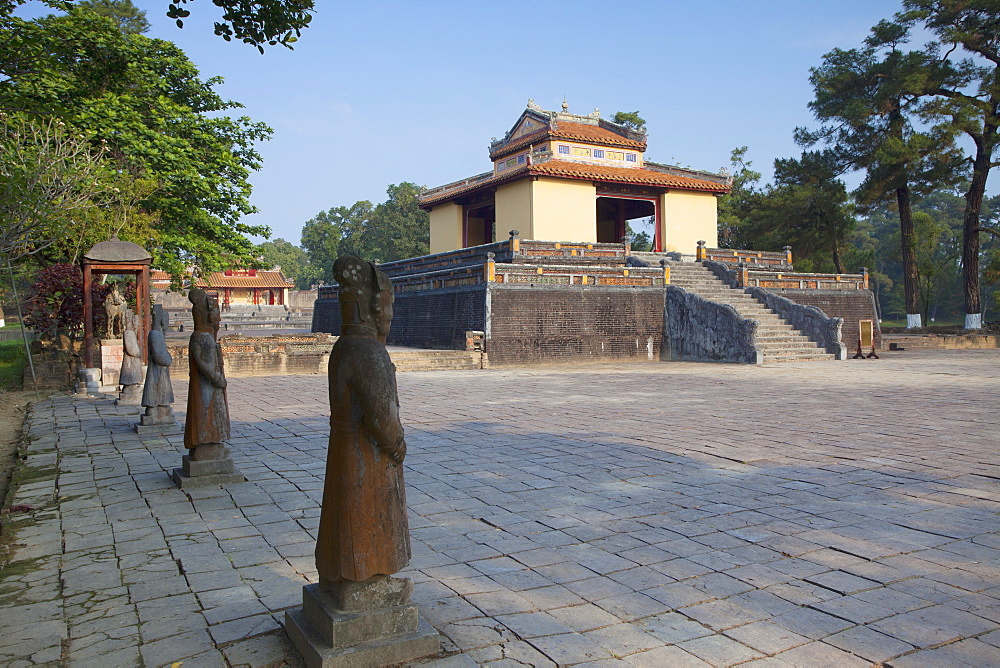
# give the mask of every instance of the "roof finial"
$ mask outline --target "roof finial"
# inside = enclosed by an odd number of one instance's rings
[[[564,95],[564,99],[562,103],[562,108],[563,112],[568,112],[569,106],[566,98]]]

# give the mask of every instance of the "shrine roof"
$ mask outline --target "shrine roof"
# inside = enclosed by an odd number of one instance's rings
[[[143,262],[151,260],[152,256],[143,248],[137,244],[121,240],[115,235],[110,240],[97,243],[82,255],[84,259],[93,262],[127,263],[132,262]]]
[[[643,152],[646,148],[646,142],[627,137],[599,125],[556,120],[549,126],[543,127],[530,133],[496,145],[491,149],[490,158],[496,159],[536,143],[549,139],[561,139],[599,145],[634,149]]]
[[[206,278],[199,278],[195,284],[200,288],[286,288],[291,286],[294,282],[285,278],[281,271],[257,271],[255,276],[226,276],[224,272],[213,272]]]
[[[497,186],[503,183],[531,176],[543,176],[594,181],[608,183],[630,184],[722,194],[728,193],[731,189],[731,184],[711,180],[689,177],[658,169],[616,167],[553,159],[518,166],[491,177],[489,173],[430,190],[420,200],[420,206],[426,209],[473,192]]]

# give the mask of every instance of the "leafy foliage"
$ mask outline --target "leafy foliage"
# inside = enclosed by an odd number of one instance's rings
[[[39,271],[30,295],[23,306],[25,324],[43,337],[51,338],[62,332],[74,338],[79,335],[83,327],[83,277],[80,267],[74,264],[60,263],[45,268]],[[111,284],[95,282],[92,286],[92,301],[95,332],[102,332],[108,329],[104,303]],[[127,282],[121,292],[131,308],[135,309],[135,282]]]
[[[629,129],[641,132],[645,131],[646,121],[640,116],[638,111],[627,112],[617,111],[612,119],[614,123],[624,126]]]
[[[311,21],[315,6],[314,0],[212,0],[212,4],[222,10],[222,20],[214,23],[215,34],[228,41],[236,39],[254,46],[263,54],[265,44],[280,45],[290,48]],[[182,28],[184,19],[191,15],[186,7],[190,0],[175,0],[167,4],[166,15],[175,20],[177,25]],[[76,3],[82,5],[108,5],[116,20],[121,20],[124,11],[117,0],[84,0]],[[0,0],[0,18],[8,17],[15,8],[23,4],[28,0]],[[56,9],[72,8],[75,0],[42,0],[45,4]],[[129,28],[142,25],[145,19],[141,22],[128,22]]]
[[[126,34],[143,34],[149,30],[150,25],[146,17],[146,12],[136,7],[131,0],[78,0],[77,5],[80,9],[85,9],[99,15],[111,18],[118,22],[120,30]]]
[[[258,246],[259,256],[263,265],[268,268],[280,266],[285,276],[295,281],[296,289],[305,290],[321,280],[321,271],[311,264],[308,253],[301,248],[282,238],[277,238],[263,243]]]
[[[388,199],[376,206],[366,200],[357,202],[350,207],[336,207],[321,212],[305,223],[302,232],[302,245],[308,254],[311,265],[318,270],[324,281],[333,281],[332,267],[336,258],[343,254],[354,254],[364,258],[386,262],[427,254],[429,247],[429,215],[418,207],[417,199],[421,188],[413,183],[404,182],[387,188]]]
[[[748,147],[743,146],[733,149],[730,160],[733,168],[733,179],[731,191],[718,199],[718,226],[720,247],[737,249],[755,247],[756,240],[747,235],[748,229],[743,223],[744,219],[753,208],[756,196],[759,192],[758,185],[762,176],[761,173],[752,169],[752,162],[746,159]]]
[[[94,200],[108,187],[100,182],[105,166],[103,144],[94,146],[86,135],[74,132],[59,120],[36,121],[23,114],[0,114],[0,254],[7,262],[15,262],[24,257],[44,252],[76,234],[77,221],[98,203]]]
[[[8,76],[0,82],[0,109],[23,108],[41,115],[56,115],[71,129],[92,138],[92,147],[105,146],[116,173],[142,182],[126,184],[123,207],[148,214],[136,229],[126,230],[122,237],[149,248],[157,266],[179,276],[190,263],[211,271],[238,264],[253,264],[255,248],[245,234],[267,236],[268,228],[241,223],[242,216],[256,211],[249,202],[249,173],[261,166],[254,144],[269,137],[271,129],[246,117],[233,118],[219,114],[242,105],[222,99],[214,90],[220,79],[201,80],[197,69],[173,43],[121,32],[114,21],[77,8],[68,15],[25,21],[13,17],[0,22],[0,73]],[[66,247],[45,258],[48,263],[71,258]],[[66,229],[65,240],[78,237]]]

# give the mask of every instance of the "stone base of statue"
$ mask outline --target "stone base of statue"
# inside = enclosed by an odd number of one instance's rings
[[[116,403],[120,405],[141,405],[143,384],[132,384],[123,386]]]
[[[230,457],[229,449],[221,444],[202,444],[193,449],[192,454],[184,455],[182,459],[182,468],[173,469],[172,477],[175,483],[181,488],[202,487],[245,482],[245,477],[235,467],[234,463]]]
[[[78,378],[77,391],[76,396],[81,397],[92,397],[101,395],[101,376],[102,372],[100,368],[80,368],[78,371]]]
[[[117,386],[120,372],[124,356],[124,346],[123,339],[104,339],[100,341],[102,381],[104,386]]]
[[[180,425],[175,419],[171,406],[157,406],[153,407],[146,407],[144,414],[140,416],[140,422],[134,426],[137,434],[154,433],[171,433],[180,430]]]
[[[343,581],[328,589],[316,584],[303,587],[303,608],[286,611],[285,629],[290,638],[303,657],[308,668],[331,668],[345,666],[375,666],[397,664],[436,654],[440,648],[440,636],[426,621],[419,617],[416,605],[409,601],[413,583],[410,579],[377,576],[362,582]]]

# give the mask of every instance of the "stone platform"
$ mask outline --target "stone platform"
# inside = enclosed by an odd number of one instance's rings
[[[989,666],[1000,657],[1000,457],[997,453],[999,350],[887,352],[875,360],[744,366],[685,363],[563,366],[399,374],[398,382],[409,447],[406,468],[414,560],[400,576],[412,578],[418,611],[444,638],[444,655],[422,662],[439,668],[476,665],[725,666]],[[314,551],[329,424],[325,376],[269,376],[229,380],[233,459],[250,482],[180,491],[168,477],[184,453],[180,434],[135,434],[136,410],[102,399],[57,396],[34,405],[27,425],[31,441],[12,513],[0,516],[13,555],[0,574],[0,665],[43,663],[86,666],[273,666],[302,664],[282,628],[286,612],[301,607],[303,586],[315,582]],[[175,396],[186,396],[185,383],[175,380]]]

